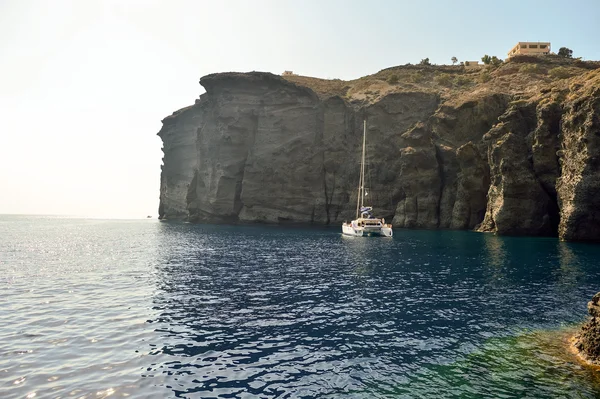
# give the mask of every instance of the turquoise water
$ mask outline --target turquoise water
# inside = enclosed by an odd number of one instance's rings
[[[189,225],[148,220],[130,221],[0,215],[0,398],[47,397],[323,398],[423,398],[598,397],[597,372],[580,366],[568,353],[561,341],[573,325],[585,319],[587,302],[600,288],[600,246],[562,243],[554,239],[502,237],[468,232],[396,230],[394,239],[342,237],[338,229]]]

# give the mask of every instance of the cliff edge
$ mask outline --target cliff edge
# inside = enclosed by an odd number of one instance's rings
[[[597,194],[600,182],[600,64],[551,56],[540,57],[520,56],[497,67],[430,66],[410,65],[389,68],[354,81],[326,80],[295,75],[281,76],[261,72],[212,74],[199,79],[206,90],[194,104],[165,117],[160,133],[164,154],[161,178],[159,218],[200,222],[243,222],[336,224],[354,217],[363,119],[368,119],[369,200],[381,216],[393,221],[395,227],[474,229],[502,234],[558,236],[566,240],[600,241],[600,218]]]

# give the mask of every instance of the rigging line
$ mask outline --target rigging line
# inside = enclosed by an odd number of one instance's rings
[[[371,205],[373,205],[372,201],[373,199],[371,191],[372,186],[372,182],[371,171],[372,168],[368,167],[368,171],[367,182],[365,185],[368,189],[367,193],[371,196]],[[368,145],[366,145],[365,148],[365,165],[369,165],[370,167],[370,162],[366,161],[369,157],[368,152]]]

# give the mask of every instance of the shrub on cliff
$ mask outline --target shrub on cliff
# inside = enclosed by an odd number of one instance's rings
[[[410,74],[408,79],[410,82],[417,83],[423,82],[425,80],[425,76],[420,72],[418,71]]]
[[[507,64],[509,65],[505,65],[502,67],[497,69],[495,73],[496,76],[504,76],[518,73],[519,71],[519,66],[517,65],[513,65]]]
[[[490,71],[483,71],[479,77],[479,81],[482,83],[485,83],[491,80],[492,77],[491,76],[489,72]]]
[[[387,82],[390,84],[397,84],[399,80],[398,76],[395,74],[393,74],[388,77]]]
[[[539,65],[535,64],[524,64],[519,68],[519,72],[523,73],[532,74],[545,74],[545,70],[540,67]]]
[[[429,58],[426,58],[422,59],[419,63],[419,65],[425,65],[430,66],[431,64]]]
[[[459,75],[454,78],[454,85],[459,86],[463,86],[471,83],[473,81],[468,77],[463,75]]]
[[[443,73],[434,77],[434,82],[440,85],[448,87],[452,85],[452,79],[450,75],[448,74]]]
[[[574,76],[572,72],[569,68],[563,67],[559,67],[553,68],[548,71],[548,73],[552,78],[561,79],[570,78],[568,77]]]

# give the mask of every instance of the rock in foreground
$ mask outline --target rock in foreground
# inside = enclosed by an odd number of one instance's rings
[[[600,365],[600,291],[592,299],[588,304],[588,312],[590,317],[582,327],[579,333],[575,336],[573,345],[580,356],[589,363],[596,365]]]

